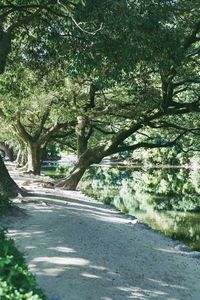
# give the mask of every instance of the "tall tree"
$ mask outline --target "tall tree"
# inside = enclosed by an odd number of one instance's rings
[[[24,7],[19,7],[22,3],[15,5],[11,12],[15,22],[13,39],[18,36],[22,36],[28,42],[23,44],[22,58],[29,61],[35,69],[39,65],[44,66],[44,72],[62,60],[69,60],[68,71],[72,77],[77,75],[92,78],[88,103],[77,115],[77,136],[80,160],[71,175],[64,182],[65,188],[75,188],[85,170],[91,163],[98,162],[105,156],[127,149],[133,150],[139,147],[153,147],[158,145],[150,143],[126,143],[128,137],[133,136],[146,126],[160,126],[157,122],[163,122],[171,115],[182,115],[187,113],[199,111],[198,73],[199,33],[199,10],[198,1],[132,1],[122,0],[112,1],[86,0],[85,6],[77,5],[73,15],[69,13],[69,7],[63,21],[62,2],[56,2],[54,8],[50,7],[51,3],[47,1],[44,5],[26,6],[25,10],[31,17],[24,25]],[[120,83],[126,86],[125,94],[128,100],[121,103],[112,102],[110,98],[100,106],[95,104],[98,90],[106,90],[111,87],[115,89],[116,83]],[[112,123],[117,122],[117,126],[111,131],[110,138],[102,139],[100,144],[90,143],[94,140],[94,129],[103,133],[102,126],[95,126],[96,118],[100,117],[102,122],[106,122],[110,118]],[[9,16],[10,12],[6,11],[6,25],[3,30],[10,27],[9,23],[14,20]],[[171,142],[162,146],[171,145],[186,132],[182,132]],[[43,11],[47,12],[48,20],[44,14]],[[15,39],[16,45],[20,39]],[[97,81],[100,88],[95,86]],[[105,128],[110,130],[111,125]],[[190,90],[190,97],[187,96]],[[7,9],[4,4],[3,9]]]
[[[62,33],[66,33],[69,38],[71,24],[74,24],[72,20],[72,13],[76,6],[77,0],[65,1],[38,1],[34,0],[29,3],[24,0],[17,0],[11,3],[10,1],[2,0],[0,6],[0,74],[4,74],[6,65],[9,60],[9,54],[17,55],[21,50],[21,58],[26,61],[31,58],[31,64],[35,67],[40,64],[44,63],[44,59],[50,63],[55,61],[55,58],[57,53],[56,49],[65,44],[63,48],[66,48],[66,36]],[[0,184],[1,190],[5,192],[10,188],[10,194],[15,194],[19,189],[8,174],[1,157],[0,160],[1,165],[0,170]]]
[[[110,138],[104,138],[92,145],[87,142],[88,146],[80,157],[78,162],[71,174],[58,184],[68,189],[75,189],[82,176],[90,164],[100,162],[103,157],[125,150],[135,150],[139,148],[168,147],[174,145],[183,135],[197,129],[193,127],[188,127],[178,122],[171,122],[171,116],[180,116],[188,114],[188,118],[200,110],[199,77],[200,26],[199,19],[200,13],[197,1],[192,2],[184,1],[136,1],[116,1],[113,9],[108,9],[106,16],[107,22],[103,23],[105,16],[101,14],[102,10],[94,9],[93,1],[86,1],[89,9],[81,11],[85,19],[96,16],[96,23],[102,21],[102,28],[95,36],[90,38],[90,46],[85,46],[91,49],[84,57],[85,61],[85,72],[91,73],[89,60],[95,60],[95,75],[104,82],[104,88],[108,87],[109,80],[123,83],[127,88],[128,96],[126,101],[123,94],[122,104],[113,105],[111,98],[104,102],[99,111],[99,106],[91,108],[91,116],[98,115],[103,117],[99,123],[105,124],[109,115],[113,123],[118,120],[117,126],[111,125],[103,129],[101,125],[95,128],[103,133],[110,131]],[[168,128],[174,129],[174,136],[172,140],[161,143],[157,143],[146,140],[137,142],[136,136],[147,127]],[[88,110],[83,117],[79,118],[78,126],[80,126],[79,134],[84,135],[83,127],[89,125],[84,121],[90,119],[90,125],[94,127],[93,122],[88,115]],[[100,2],[99,8],[108,4]],[[101,64],[100,73],[96,65]],[[100,49],[105,54],[100,56]],[[131,136],[133,142],[127,141]],[[78,17],[81,23],[81,12]],[[82,33],[85,37],[86,28]],[[118,23],[114,22],[117,17]],[[81,59],[85,53],[81,55]]]
[[[9,124],[10,134],[17,138],[19,142],[21,153],[24,152],[26,165],[24,169],[28,172],[38,175],[40,174],[42,157],[48,143],[53,139],[61,137],[67,138],[68,135],[73,133],[74,129],[73,114],[70,108],[69,97],[70,99],[70,90],[68,90],[67,80],[59,72],[56,68],[41,78],[39,71],[35,72],[23,66],[15,68],[11,67],[0,79],[0,92],[2,96],[2,100],[0,102],[1,109],[0,109],[2,117],[5,123]]]

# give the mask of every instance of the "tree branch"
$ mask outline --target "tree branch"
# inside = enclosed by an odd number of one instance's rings
[[[20,113],[17,113],[15,125],[14,123],[14,126],[19,134],[20,135],[21,135],[26,142],[29,143],[32,141],[33,141],[33,139],[31,135],[27,132],[25,128],[21,122],[20,117]]]
[[[107,135],[115,134],[117,132],[112,131],[108,131],[99,127],[95,125],[92,125],[94,129],[95,129],[104,134]]]
[[[155,148],[162,148],[175,146],[178,140],[180,140],[183,136],[185,134],[189,131],[185,130],[180,134],[172,141],[161,144],[162,143],[153,143],[143,142],[132,145],[125,145],[117,148],[115,153],[123,151],[132,151],[141,148],[146,148],[150,149]]]
[[[192,32],[190,36],[187,37],[184,43],[184,46],[183,44],[184,49],[188,49],[191,45],[197,41],[197,37],[196,37],[200,30],[200,21],[198,21],[195,25]]]

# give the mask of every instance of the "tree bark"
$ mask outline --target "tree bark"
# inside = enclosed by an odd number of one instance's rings
[[[18,151],[17,156],[15,162],[17,165],[17,166],[21,167],[25,167],[27,163],[27,150],[25,146],[21,147],[20,148]]]
[[[13,150],[10,146],[3,142],[0,142],[0,150],[4,150],[2,151],[6,154],[4,155],[8,157],[10,161],[11,161],[15,160],[12,158],[14,158],[14,154]]]
[[[8,55],[11,51],[11,34],[10,32],[6,32],[1,29],[0,30],[0,74],[3,74],[5,70],[6,63]]]
[[[42,153],[43,149],[42,149],[40,144],[38,144],[32,143],[34,144],[30,144],[27,149],[28,154],[27,171],[34,174],[35,175],[40,175],[41,169],[41,163]]]
[[[20,148],[17,153],[17,156],[15,162],[17,165],[18,166],[22,165],[20,164],[22,156],[22,151]]]
[[[57,186],[64,188],[62,189],[71,190],[76,190],[78,184],[83,176],[85,172],[91,164],[96,163],[100,163],[100,162],[104,156],[100,148],[102,147],[98,147],[94,149],[89,149],[84,152],[80,157],[77,163],[74,168],[69,175],[69,176],[62,180],[58,182]]]
[[[77,139],[77,154],[79,158],[87,149],[87,147],[88,141],[86,137],[87,119],[85,117],[81,116],[80,115],[77,119],[76,133]]]
[[[18,186],[10,176],[8,171],[0,155],[0,189],[3,194],[9,197],[13,197],[15,196],[20,192],[20,188]]]

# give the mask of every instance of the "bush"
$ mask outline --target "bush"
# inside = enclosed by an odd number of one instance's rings
[[[5,300],[42,300],[46,298],[42,292],[37,286],[35,278],[28,270],[24,259],[22,255],[16,248],[12,239],[6,237],[6,229],[0,229],[0,299]]]
[[[173,195],[175,196],[167,195],[169,196],[163,195],[158,196],[153,196],[148,199],[148,204],[150,205],[156,210],[160,211],[165,210],[184,211],[196,211],[196,212],[200,211],[200,204],[199,195],[192,195],[186,194],[188,195]]]

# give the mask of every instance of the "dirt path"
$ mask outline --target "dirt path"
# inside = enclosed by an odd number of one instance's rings
[[[15,238],[18,248],[24,252],[30,269],[37,277],[39,283],[50,300],[119,300],[131,299],[150,300],[200,300],[200,260],[187,253],[183,253],[175,248],[177,243],[151,230],[146,226],[124,216],[107,206],[91,200],[77,192],[66,192],[59,196],[59,192],[51,191],[55,194],[51,196],[58,199],[54,203],[48,194],[28,199],[26,201],[43,201],[40,203],[30,202],[19,205],[26,210],[26,215],[8,219],[10,235]],[[68,198],[64,200],[64,196]]]

